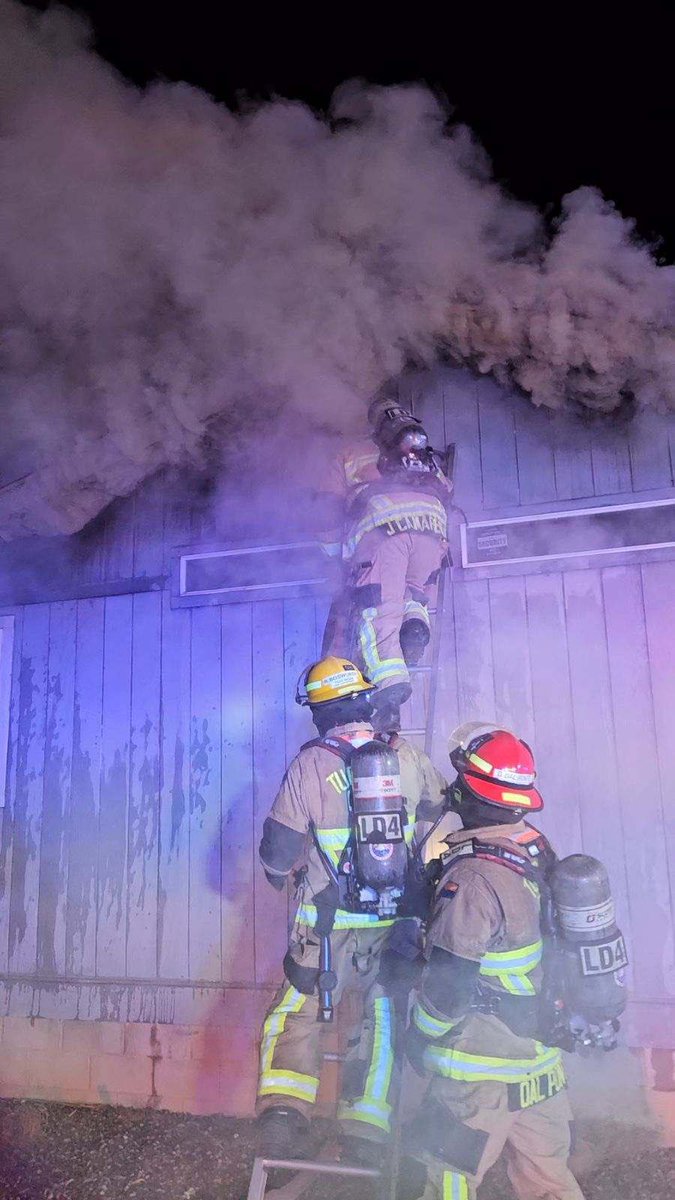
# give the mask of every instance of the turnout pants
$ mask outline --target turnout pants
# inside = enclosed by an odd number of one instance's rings
[[[440,1125],[441,1137],[445,1132],[444,1160],[424,1155],[427,1177],[425,1187],[423,1174],[406,1189],[404,1172],[399,1200],[411,1200],[418,1196],[425,1200],[475,1200],[478,1187],[487,1171],[505,1149],[508,1175],[518,1200],[583,1200],[583,1195],[568,1166],[571,1112],[565,1090],[525,1108],[510,1110],[508,1084],[489,1081],[475,1084],[443,1079],[434,1079],[421,1109],[429,1102],[430,1115],[442,1113],[445,1119]]]
[[[342,1076],[342,1094],[338,1109],[338,1120],[344,1133],[382,1141],[389,1135],[392,1098],[395,1085],[393,1066],[393,1004],[378,979],[380,958],[390,929],[386,928],[336,929],[331,936],[332,960],[338,983],[332,994],[336,1007],[347,988],[361,990],[364,1001],[364,1022],[350,1039]],[[300,989],[309,987],[310,972],[317,970],[319,961],[319,939],[312,929],[301,925],[285,961],[286,978],[267,1013],[262,1033],[257,1109],[258,1115],[271,1106],[292,1107],[309,1117],[317,1095],[322,1062],[324,1026],[317,1021],[318,999],[316,989],[310,994]]]
[[[409,683],[409,674],[402,654],[399,635],[403,619],[412,616],[427,619],[426,608],[431,590],[446,553],[446,542],[441,538],[430,533],[402,532],[389,536],[384,528],[379,527],[364,535],[356,548],[352,578],[352,590],[356,611],[356,637],[365,671],[371,681],[381,687]]]

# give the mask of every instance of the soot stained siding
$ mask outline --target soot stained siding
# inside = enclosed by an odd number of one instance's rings
[[[168,588],[125,594],[123,581],[166,577],[173,547],[198,543],[205,533],[198,506],[189,506],[155,481],[105,515],[71,560],[73,597],[6,608],[15,615],[7,788],[0,851],[0,1012],[125,1020],[190,1022],[210,1009],[223,988],[264,989],[277,980],[288,926],[288,904],[268,888],[255,859],[262,823],[286,764],[312,730],[308,714],[293,703],[298,673],[319,647],[327,608],[325,597],[173,610]],[[546,806],[541,823],[563,854],[581,848],[606,860],[632,955],[630,1041],[675,1046],[672,874],[675,851],[670,782],[675,776],[675,649],[675,555],[662,561],[645,555],[630,563],[553,564],[527,576],[516,568],[480,575],[455,570],[445,590],[432,756],[447,771],[447,734],[460,721],[490,717],[520,731],[536,748]],[[673,420],[652,414],[618,431],[528,409],[526,402],[459,370],[440,370],[406,385],[437,443],[456,442],[456,499],[471,518],[526,506],[672,490]],[[79,585],[101,587],[99,596],[81,597]]]

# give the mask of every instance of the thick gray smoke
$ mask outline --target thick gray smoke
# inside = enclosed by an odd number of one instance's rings
[[[484,153],[465,128],[448,126],[442,106],[423,86],[382,89],[345,85],[335,97],[329,121],[300,104],[279,100],[236,114],[187,85],[130,86],[87,48],[88,30],[62,10],[39,15],[9,0],[0,0],[0,380],[0,535],[77,530],[109,501],[164,465],[199,461],[208,446],[223,438],[231,446],[274,430],[283,418],[305,429],[348,430],[358,426],[367,394],[411,360],[430,363],[438,352],[521,385],[537,404],[559,407],[571,401],[610,411],[628,391],[642,404],[675,405],[674,272],[656,264],[626,221],[594,191],[583,189],[566,198],[558,230],[549,237],[537,212],[508,198],[493,181]]]

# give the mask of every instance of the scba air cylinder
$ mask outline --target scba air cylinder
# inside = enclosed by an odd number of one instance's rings
[[[350,761],[356,841],[356,874],[359,885],[364,889],[371,889],[379,895],[392,889],[396,892],[402,892],[406,881],[408,859],[404,831],[405,809],[401,789],[399,760],[396,751],[382,742],[372,740],[354,751]]]
[[[627,960],[624,938],[616,924],[614,905],[607,873],[603,864],[591,856],[574,854],[556,863],[550,874],[550,885],[556,912],[559,937],[559,950],[562,955],[566,1005],[570,1012],[578,1013],[594,1025],[616,1019],[625,1009],[625,971]]]

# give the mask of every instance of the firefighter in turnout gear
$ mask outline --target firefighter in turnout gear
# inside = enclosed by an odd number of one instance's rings
[[[542,983],[541,903],[545,877],[555,857],[545,838],[523,819],[542,809],[543,800],[534,786],[535,766],[529,746],[507,731],[473,724],[458,729],[451,739],[451,760],[458,774],[451,789],[452,803],[464,827],[447,837],[425,942],[426,965],[412,1011],[407,1050],[413,1065],[431,1076],[426,1097],[407,1133],[407,1150],[399,1180],[399,1200],[472,1200],[486,1171],[506,1148],[510,1181],[519,1200],[584,1200],[568,1165],[570,1112],[560,1051],[539,1041],[539,995]]]
[[[392,1001],[381,968],[385,949],[399,910],[396,900],[365,903],[366,888],[356,891],[359,852],[374,850],[370,862],[383,872],[389,860],[407,863],[407,847],[412,843],[416,808],[427,818],[443,810],[445,781],[429,765],[407,760],[402,770],[407,800],[390,800],[389,809],[399,805],[401,832],[394,847],[377,844],[354,847],[353,816],[357,786],[355,755],[370,756],[370,770],[380,771],[378,756],[398,770],[395,754],[375,734],[371,721],[373,685],[347,660],[328,657],[304,672],[295,699],[310,706],[319,737],[303,746],[289,766],[264,827],[259,853],[268,881],[280,891],[297,862],[305,864],[297,874],[299,903],[290,945],[284,961],[285,979],[269,1010],[263,1026],[257,1109],[262,1154],[279,1158],[301,1154],[318,1089],[322,1057],[322,1019],[348,986],[362,992],[365,1020],[350,1048],[343,1072],[342,1097],[338,1112],[344,1157],[371,1165],[378,1162],[389,1133],[394,1077]],[[379,775],[360,784],[382,784],[396,791],[395,777]]]
[[[324,638],[323,653],[356,653],[379,690],[374,702],[400,705],[410,694],[408,666],[418,662],[429,639],[428,601],[447,553],[447,506],[452,490],[419,420],[390,397],[380,395],[368,408],[374,441],[353,447],[336,464],[328,488],[345,499],[346,519],[342,553],[347,577],[346,594],[333,603]]]

